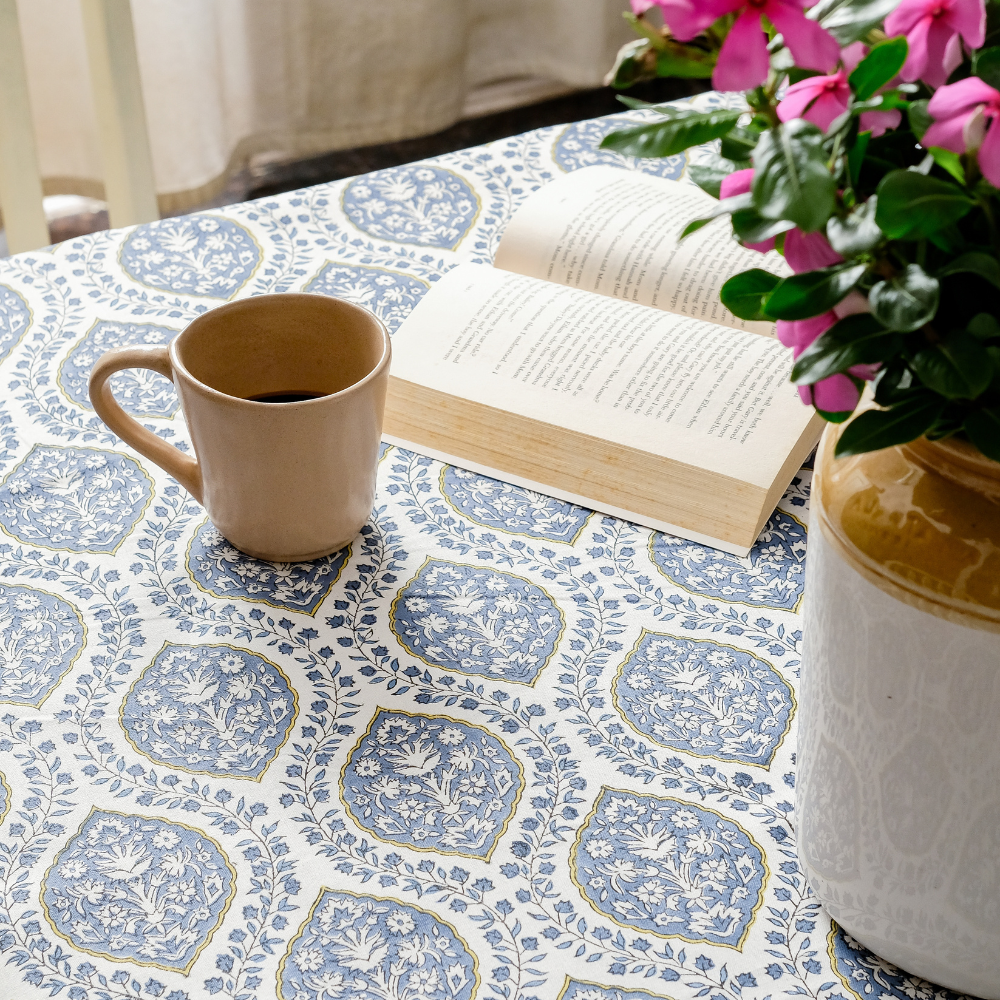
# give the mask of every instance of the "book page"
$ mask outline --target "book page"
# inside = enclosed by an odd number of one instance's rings
[[[464,263],[444,275],[393,337],[393,376],[446,393],[723,474],[766,489],[812,417],[788,381],[789,353],[774,340],[484,266]]]
[[[761,268],[782,276],[792,273],[777,252],[763,254],[740,246],[733,238],[728,216],[713,222],[679,242],[679,236],[689,222],[707,215],[718,202],[695,186],[620,168],[600,165],[573,172],[539,189],[516,211],[503,236],[493,265],[499,268],[743,330],[773,335],[773,324],[742,321],[723,307],[718,292],[731,275],[752,268]]]

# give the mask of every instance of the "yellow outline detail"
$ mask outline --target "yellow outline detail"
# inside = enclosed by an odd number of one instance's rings
[[[633,990],[624,985],[612,986],[579,979],[567,974],[562,989],[555,1000],[564,1000],[571,983],[595,988],[613,992],[643,994],[653,1000],[673,1000],[664,994],[656,995],[650,993],[644,989]]]
[[[222,779],[244,780],[260,782],[291,736],[298,714],[299,709],[297,692],[289,678],[277,664],[252,650],[227,644],[205,643],[187,646],[167,640],[143,669],[129,688],[122,700],[118,715],[119,726],[127,741],[138,754],[156,765],[198,776],[209,776]],[[124,710],[128,698],[147,672],[168,646],[192,649],[202,646],[235,650],[249,654],[271,665],[285,681],[293,700],[292,711],[285,738],[275,749],[271,758],[267,760],[259,775],[253,776],[203,770],[195,771],[181,765],[158,760],[141,749],[133,740],[124,723]]]
[[[477,725],[445,715],[432,715],[416,712],[409,712],[376,705],[374,713],[366,730],[348,753],[341,769],[338,785],[338,796],[346,812],[361,830],[383,842],[393,844],[409,850],[472,858],[488,862],[499,844],[515,814],[526,785],[524,767],[502,738]],[[376,833],[363,824],[353,812],[345,799],[343,789],[348,767],[353,755],[370,735],[373,727],[381,712],[421,719],[440,719],[455,724],[476,729],[487,734],[499,742],[518,769],[520,783],[510,808],[510,813],[497,833],[492,845],[484,855],[430,846],[422,847]]]
[[[838,930],[843,930],[837,922],[831,919],[831,929],[827,936],[827,953],[830,960],[831,968],[832,972],[839,978],[844,987],[850,995],[858,1000],[863,1000],[860,994],[851,987],[846,977],[840,972],[836,959],[834,943],[836,936]]]
[[[594,911],[624,929],[654,936],[665,940],[678,939],[688,943],[729,948],[741,952],[747,937],[765,900],[767,884],[771,875],[766,853],[749,832],[737,822],[706,806],[698,805],[678,798],[639,793],[603,784],[592,808],[578,829],[570,849],[568,860],[569,875],[582,897]],[[702,938],[691,938],[681,934],[666,934],[620,922],[608,913],[598,909],[587,895],[577,877],[577,851],[589,823],[597,813],[598,806],[605,794],[610,792],[637,798],[652,798],[665,803],[673,803],[685,808],[694,807],[702,811],[711,813],[723,820],[736,826],[760,853],[764,873],[757,903],[751,911],[749,919],[738,942],[734,945]]]
[[[183,823],[158,816],[142,816],[99,807],[94,804],[76,832],[56,854],[40,882],[39,902],[46,920],[54,932],[74,948],[97,958],[122,963],[130,963],[141,966],[158,968],[166,972],[188,974],[202,952],[209,944],[215,932],[223,926],[224,919],[236,894],[237,874],[224,850],[216,840],[201,830]],[[97,811],[130,819],[153,820],[183,828],[210,842],[215,846],[230,872],[231,876],[228,898],[219,913],[215,924],[207,933],[204,941],[184,968],[143,961],[129,957],[120,958],[112,954],[92,951],[76,942],[60,931],[51,917],[44,896],[47,885],[47,879],[72,841],[79,836],[90,817]]]
[[[614,708],[633,731],[643,739],[649,739],[664,749],[685,754],[702,759],[713,760],[728,764],[740,764],[748,766],[758,766],[768,772],[778,751],[789,734],[792,722],[797,713],[798,707],[794,690],[777,669],[774,664],[755,653],[709,639],[694,638],[652,631],[643,627],[639,637],[625,658],[618,666],[611,680],[610,689]],[[787,688],[791,701],[791,709],[784,729],[765,763],[743,760],[730,760],[710,754],[701,754],[687,748],[662,743],[650,734],[641,732],[631,721],[621,707],[618,699],[617,682],[622,677],[625,667],[629,661],[638,651],[640,644],[647,635],[690,642],[707,644],[751,656],[769,666],[777,678]]]
[[[19,470],[34,451],[40,448],[68,451],[79,451],[84,450],[123,457],[133,462],[149,484],[150,494],[146,503],[131,526],[112,550],[75,549],[64,547],[56,547],[36,541],[29,541],[12,534],[1,521],[0,531],[12,538],[22,545],[46,549],[50,551],[101,556],[114,555],[135,530],[143,519],[156,494],[156,485],[142,464],[131,455],[111,449],[67,446],[36,442],[18,463],[0,481],[0,486],[4,486],[11,477]]]
[[[342,888],[333,888],[321,885],[318,894],[298,932],[291,938],[276,972],[276,997],[280,1000],[286,1000],[282,987],[282,978],[287,960],[290,958],[295,944],[303,935],[325,893],[334,892],[351,896],[357,899],[369,899],[381,902],[389,902],[412,909],[431,917],[435,922],[448,928],[465,949],[473,964],[473,973],[475,978],[470,1000],[476,1000],[481,982],[478,957],[468,943],[453,925],[438,914],[411,903],[390,897],[356,892]]]
[[[35,316],[32,308],[27,298],[23,295],[15,288],[8,284],[0,283],[0,287],[5,288],[19,298],[26,309],[28,313],[28,320],[20,336],[13,342],[10,345],[6,355],[0,362],[0,364],[4,363],[13,355],[14,351],[18,348],[33,325]],[[32,251],[36,253],[45,251]]]
[[[546,589],[528,578],[483,566],[476,566],[470,563],[460,563],[428,555],[416,572],[398,591],[390,606],[389,613],[389,621],[390,629],[400,645],[408,654],[430,667],[455,673],[467,678],[475,678],[519,685],[529,688],[534,688],[545,669],[555,655],[567,628],[566,617],[556,601]],[[552,652],[540,666],[534,679],[529,682],[488,674],[469,672],[435,663],[414,652],[402,640],[396,626],[396,605],[403,597],[403,591],[418,578],[420,574],[431,561],[456,566],[485,570],[520,580],[541,591],[550,601],[560,618],[561,626],[554,642]]]
[[[353,555],[353,543],[349,543],[347,547],[347,554],[335,577],[330,581],[329,585],[316,601],[311,610],[291,608],[285,605],[278,605],[264,599],[236,594],[228,595],[223,595],[207,589],[198,581],[191,569],[191,549],[198,532],[204,524],[210,523],[210,518],[206,517],[197,524],[186,547],[184,555],[184,567],[190,579],[200,591],[217,600],[239,600],[259,604],[263,604],[276,610],[284,612],[301,613],[314,617],[333,588],[337,584]],[[255,560],[262,563],[266,560]]]
[[[478,192],[470,181],[456,171],[437,164],[429,165],[440,169],[463,182],[470,190],[475,199],[476,210],[466,230],[454,245],[449,247],[440,247],[439,245],[400,240],[393,237],[376,236],[360,227],[350,218],[344,204],[344,200],[351,182],[361,179],[360,175],[349,179],[340,192],[338,206],[345,220],[359,232],[372,239],[380,239],[407,246],[419,246],[431,250],[448,250],[454,253],[465,239],[473,230],[482,212],[482,201]],[[415,164],[405,164],[405,166],[412,166]]]
[[[53,597],[69,606],[77,617],[82,627],[82,639],[80,648],[63,671],[53,682],[46,693],[37,702],[29,703],[0,699],[0,704],[7,704],[24,707],[40,708],[61,683],[71,670],[86,648],[89,632],[87,625],[79,609],[64,597],[39,588],[20,584],[5,583],[0,586],[16,587]],[[2,823],[2,816],[0,816],[0,823]]]
[[[57,389],[71,406],[94,413],[93,407],[82,404],[70,397],[63,384],[62,379],[64,367],[72,351],[86,339],[99,323],[115,323],[115,320],[101,319],[95,319],[85,333],[71,347],[60,363],[56,372],[55,381]],[[161,414],[128,414],[136,418],[172,421],[180,407],[179,397],[177,403],[169,415],[165,416]],[[183,331],[168,327],[158,327],[165,330],[172,330],[176,335]],[[158,326],[158,324],[131,324],[136,325]]]
[[[545,541],[560,544],[575,545],[596,512],[579,507],[586,512],[586,516],[571,540],[561,540],[542,537],[524,532],[515,531],[505,528],[496,528],[492,529],[509,535],[528,538],[535,542]],[[447,504],[460,516],[489,529],[491,526],[483,524],[458,508],[446,494],[444,488],[444,477],[446,469],[455,467],[443,462],[438,479],[439,492]],[[503,485],[509,485],[500,480],[494,480]],[[475,473],[486,478],[493,478],[483,474]],[[581,506],[576,503],[571,506]]]
[[[653,541],[656,534],[663,535],[669,533],[652,530],[646,546],[650,561],[658,573],[673,586],[700,599],[717,600],[727,604],[796,614],[799,613],[804,596],[804,590],[799,595],[794,607],[790,609],[776,605],[770,604],[751,603],[702,593],[691,589],[679,583],[666,574],[653,555]],[[793,514],[781,508],[781,512],[800,525],[804,532],[808,533],[808,526]]]
[[[156,285],[151,285],[137,278],[126,269],[122,261],[124,246],[137,230],[130,232],[121,243],[115,256],[116,263],[124,276],[138,285],[158,291],[179,296],[190,296],[197,299],[206,299],[220,303],[232,301],[254,277],[265,260],[265,251],[250,229],[241,222],[224,215],[208,212],[198,212],[186,218],[212,218],[231,223],[246,233],[259,252],[258,261],[246,279],[226,298],[201,294],[194,292],[175,292]],[[158,222],[165,222],[169,219],[163,219]]]
[[[4,790],[6,794],[5,803],[3,808],[0,812],[0,825],[2,825],[8,814],[12,805],[12,791],[8,783],[4,774],[0,771],[0,785]]]

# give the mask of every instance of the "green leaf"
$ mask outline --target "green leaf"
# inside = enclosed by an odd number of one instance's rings
[[[982,341],[989,341],[1000,338],[1000,323],[992,314],[983,312],[976,315],[969,323],[967,329],[971,335]]]
[[[888,407],[906,397],[912,389],[913,381],[913,375],[906,362],[903,358],[897,356],[886,363],[873,380],[874,396],[875,401],[879,406]]]
[[[996,287],[1000,289],[1000,263],[992,255],[980,252],[970,252],[961,255],[948,263],[938,271],[938,277],[944,277],[958,273],[973,273],[983,278]]]
[[[928,236],[965,216],[975,203],[963,190],[952,183],[909,170],[894,170],[884,177],[877,187],[878,200],[876,221],[888,238],[914,240]]]
[[[669,50],[658,52],[656,62],[656,72],[659,77],[694,79],[706,79],[711,77],[716,61],[715,57],[691,47],[681,46],[674,44]]]
[[[686,113],[687,109],[671,104],[655,104],[625,95],[617,95],[616,100],[627,107],[631,110],[645,110],[654,111],[666,117],[674,117]]]
[[[733,231],[737,238],[745,244],[755,244],[763,242],[795,228],[794,223],[788,221],[764,219],[752,208],[732,212]]]
[[[763,134],[753,155],[755,172],[752,190],[755,208],[765,218],[790,220],[805,232],[815,231],[823,226],[832,212],[835,204],[836,183],[827,166],[827,156],[823,145],[824,135],[816,126],[802,119],[794,119]]]
[[[691,180],[707,193],[718,199],[721,195],[721,184],[728,175],[740,169],[744,169],[750,166],[749,160],[742,164],[716,156],[710,160],[697,164],[690,164],[687,172]]]
[[[911,361],[911,367],[924,385],[948,399],[975,399],[989,386],[994,374],[992,362],[983,343],[965,331],[957,331],[935,345],[919,351]]]
[[[770,318],[763,313],[761,306],[763,300],[781,280],[776,276],[761,269],[752,269],[733,276],[722,287],[720,294],[721,301],[734,315],[745,320],[765,320]]]
[[[974,56],[973,73],[993,88],[1000,88],[1000,48],[995,46],[979,50]]]
[[[947,401],[931,392],[914,392],[888,410],[868,410],[862,413],[846,427],[836,446],[835,456],[839,458],[882,449],[914,440],[931,428],[944,409]]]
[[[807,14],[810,19],[817,20],[836,40],[841,46],[845,46],[866,36],[870,30],[878,25],[898,4],[899,0],[820,0]]]
[[[888,329],[906,332],[917,330],[931,320],[937,311],[940,295],[940,286],[938,280],[926,274],[919,265],[911,264],[889,281],[880,281],[871,288],[868,298],[872,314]]]
[[[832,375],[846,371],[854,365],[880,362],[897,351],[900,344],[900,335],[888,331],[873,317],[867,314],[859,314],[846,317],[836,323],[809,346],[796,361],[792,371],[792,380],[797,384],[812,384]]]
[[[828,311],[845,297],[860,279],[867,269],[867,264],[841,264],[828,268],[799,274],[782,280],[767,299],[764,308],[769,317],[784,320],[799,320],[816,316]]]
[[[927,110],[929,101],[925,99],[910,102],[908,109],[908,118],[910,127],[919,141],[934,121]]]
[[[877,195],[872,195],[867,201],[855,207],[853,211],[843,218],[833,215],[828,221],[826,231],[827,238],[834,250],[845,258],[853,257],[873,250],[883,238],[883,233],[875,221],[877,202]]]
[[[971,442],[987,457],[1000,463],[1000,408],[978,409],[968,416],[964,424],[964,430]]]
[[[865,101],[874,96],[879,89],[889,83],[902,69],[908,54],[908,44],[905,36],[898,36],[875,45],[849,76],[849,84],[854,90],[858,101]]]
[[[694,220],[686,225],[679,238],[682,239],[701,228],[719,216],[735,212],[748,207],[751,201],[751,196],[747,193],[722,200],[715,205],[707,216]]]
[[[744,128],[737,126],[722,138],[720,149],[720,155],[727,159],[737,161],[749,160],[758,143],[761,130]]]
[[[959,183],[964,185],[966,181],[965,172],[959,155],[950,150],[939,147],[929,147],[928,151],[935,163],[954,177]]]
[[[848,154],[848,165],[852,187],[857,187],[862,166],[868,146],[872,136],[871,132],[858,133],[856,139]]]
[[[723,135],[733,127],[740,116],[740,111],[717,109],[707,112],[691,112],[674,116],[665,121],[632,126],[610,133],[601,142],[600,147],[636,157],[664,157],[678,154],[690,147],[710,141]]]
[[[651,76],[646,57],[651,50],[650,42],[646,39],[638,39],[624,44],[617,54],[613,67],[609,74],[611,86],[617,89],[623,89],[629,87],[642,80],[647,79]]]

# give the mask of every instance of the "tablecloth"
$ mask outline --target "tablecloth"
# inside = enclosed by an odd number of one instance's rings
[[[490,261],[510,214],[530,192],[561,173],[599,162],[683,179],[687,157],[634,161],[595,149],[613,118],[528,133],[462,152],[222,210],[96,235],[0,262],[0,944],[2,1000],[140,998],[262,1000],[558,1000],[927,998],[947,995],[897,972],[831,925],[805,885],[795,851],[795,705],[810,472],[797,475],[748,559],[736,558],[383,445],[373,517],[348,550],[312,563],[268,565],[235,552],[181,487],[107,431],[87,401],[86,375],[103,350],[122,344],[166,343],[194,317],[232,298],[297,289],[364,303],[394,331],[431,284],[459,260]],[[166,379],[138,370],[115,376],[115,392],[127,410],[168,441],[188,447],[175,395]]]

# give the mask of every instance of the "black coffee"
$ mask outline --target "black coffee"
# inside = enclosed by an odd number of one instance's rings
[[[311,400],[322,397],[329,394],[322,392],[283,392],[279,391],[259,394],[247,398],[252,401],[271,403],[287,403]]]

